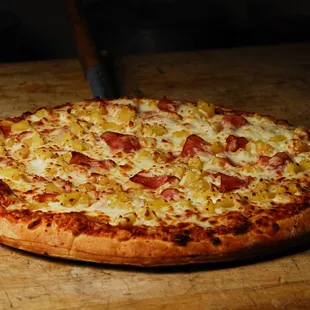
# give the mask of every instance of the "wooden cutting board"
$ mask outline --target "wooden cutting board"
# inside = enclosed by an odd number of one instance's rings
[[[0,309],[153,309],[310,309],[310,254],[307,247],[250,262],[154,269],[124,268],[46,258],[16,250],[0,245]],[[123,88],[123,92],[131,96],[159,98],[167,94],[170,98],[191,99],[206,99],[212,102],[242,109],[268,114],[289,120],[292,124],[310,127],[310,45],[287,45],[265,47],[179,53],[145,56],[134,56],[121,59],[119,66],[119,74]],[[32,63],[0,64],[0,117],[16,115],[27,110],[33,110],[41,106],[50,106],[90,97],[90,93],[81,73],[77,60],[59,60]]]

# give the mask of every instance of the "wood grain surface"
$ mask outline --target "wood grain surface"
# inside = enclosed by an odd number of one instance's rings
[[[202,51],[143,56],[131,56],[121,60],[120,67],[123,94],[134,97],[152,97],[159,98],[166,95],[176,99],[204,99],[216,104],[272,115],[280,119],[288,119],[292,124],[310,127],[310,44],[302,45],[284,45],[261,47],[252,47],[233,49],[226,49],[210,51]]]
[[[250,262],[154,269],[125,268],[51,259],[0,246],[0,309],[152,309],[306,309],[310,309],[310,255],[307,247]],[[287,119],[295,125],[310,126],[310,45],[283,46],[233,49],[229,50],[192,52],[128,57],[120,60],[119,71],[123,93],[131,96],[159,98],[166,95],[172,98],[187,99],[202,98],[215,103],[263,113]],[[27,110],[33,110],[41,106],[50,106],[90,97],[90,92],[83,78],[79,64],[76,60],[53,61],[10,64],[0,64],[0,117],[16,115]]]

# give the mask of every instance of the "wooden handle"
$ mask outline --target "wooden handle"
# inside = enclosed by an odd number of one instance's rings
[[[72,25],[74,38],[75,40],[78,56],[85,75],[88,69],[88,68],[101,63],[99,54],[97,51],[94,41],[93,41],[89,30],[85,20],[79,8],[78,1],[76,0],[66,0],[67,9],[70,20]]]

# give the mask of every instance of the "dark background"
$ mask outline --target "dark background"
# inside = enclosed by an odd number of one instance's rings
[[[310,0],[304,0],[295,1],[289,0],[237,0],[233,1],[225,0],[202,1],[192,0],[133,0],[129,1],[109,0],[81,0],[83,11],[91,28],[93,35],[102,54],[107,53],[116,57],[131,54],[197,49],[218,48],[227,48],[237,46],[260,45],[294,42],[308,42],[310,37]],[[0,62],[37,60],[76,57],[69,21],[66,15],[65,1],[61,0],[46,1],[38,0],[0,0],[0,29],[1,41]]]

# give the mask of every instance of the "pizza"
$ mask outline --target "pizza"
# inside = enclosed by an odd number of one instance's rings
[[[122,98],[113,100],[103,99],[84,100],[51,108],[44,108],[0,121],[0,243],[39,254],[68,259],[114,264],[124,264],[140,266],[153,266],[216,262],[254,257],[296,245],[308,239],[310,230],[310,132],[306,128],[290,126],[287,122],[253,113],[229,109],[202,101],[175,101],[165,97],[159,100]]]

